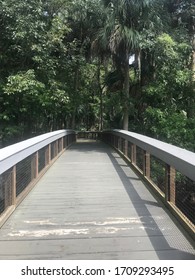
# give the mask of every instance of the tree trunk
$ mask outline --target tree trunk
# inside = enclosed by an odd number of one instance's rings
[[[98,90],[100,100],[99,115],[99,130],[102,131],[103,127],[103,100],[102,91],[100,79],[100,72],[101,62],[99,58],[97,69],[97,74]]]
[[[187,111],[188,118],[194,118],[195,116],[195,36],[194,34],[195,28],[194,24],[192,27],[192,32],[191,30],[192,36],[191,40],[192,50],[191,59],[191,63],[190,67],[192,72],[191,81],[192,95],[190,99],[189,98],[188,107],[188,113]]]
[[[72,117],[71,128],[72,129],[74,130],[76,126],[76,109],[74,108],[72,113]]]
[[[136,73],[137,79],[140,85],[141,81],[141,51],[139,48],[135,53],[135,57],[136,71],[137,69]]]
[[[126,54],[124,69],[124,79],[123,90],[124,96],[123,113],[123,128],[124,130],[128,130],[129,122],[129,53],[127,49]]]
[[[193,94],[192,101],[191,116],[193,119],[195,116],[195,33],[192,40],[193,51],[192,56],[192,86]],[[195,28],[194,29],[195,31]]]
[[[77,95],[79,80],[79,66],[77,66],[75,70],[74,82],[74,86],[73,101],[73,106],[72,117],[71,128],[74,129],[75,129],[76,125],[76,103]]]

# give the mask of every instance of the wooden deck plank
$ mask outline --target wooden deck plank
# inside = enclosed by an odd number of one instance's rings
[[[148,190],[135,174],[119,156],[116,152],[104,144],[92,141],[76,143],[63,154],[42,178],[37,185],[20,205],[0,230],[0,259],[195,259],[195,251],[178,226],[171,218],[161,204]]]

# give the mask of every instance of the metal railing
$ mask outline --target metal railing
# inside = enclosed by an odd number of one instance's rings
[[[61,130],[44,134],[10,146],[4,148],[0,150],[0,225],[3,224],[16,207],[24,198],[36,183],[51,165],[63,152],[66,148],[76,140],[76,133],[72,130]]]
[[[100,133],[101,135],[101,132],[95,131],[79,131],[77,134],[77,139],[86,139],[95,140],[99,139]]]
[[[149,183],[150,187],[156,190],[164,202],[191,234],[194,235],[195,231],[195,153],[183,149],[151,138],[143,135],[122,130],[111,130],[107,131],[104,131],[101,136],[102,140],[112,146],[122,154],[139,173],[143,179]]]

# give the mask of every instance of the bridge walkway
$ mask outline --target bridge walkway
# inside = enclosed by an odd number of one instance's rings
[[[112,149],[102,142],[85,140],[74,144],[56,161],[6,222],[0,230],[0,259],[86,259],[167,259],[195,259],[195,251],[174,218],[170,216],[159,200],[154,196],[120,156]]]

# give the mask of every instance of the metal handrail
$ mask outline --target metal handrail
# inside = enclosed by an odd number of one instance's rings
[[[2,149],[0,149],[0,174],[1,174],[25,158],[32,154],[51,143],[67,135],[74,134],[75,134],[75,131],[71,130],[59,130],[57,131],[51,132],[38,136],[29,139],[12,145],[6,147]]]
[[[129,141],[158,158],[162,160],[164,162],[172,166],[179,171],[184,175],[185,175],[192,180],[195,181],[195,153],[161,141],[136,133],[123,130],[119,130],[116,129],[112,130],[107,130],[102,133],[112,133],[112,134],[123,138],[128,141]]]

